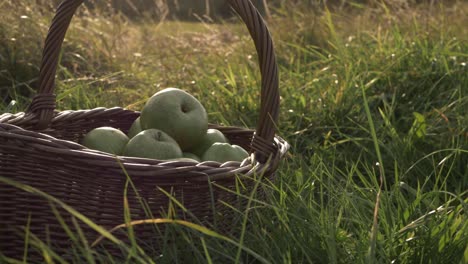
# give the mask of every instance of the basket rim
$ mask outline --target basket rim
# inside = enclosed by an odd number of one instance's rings
[[[255,155],[251,155],[241,162],[235,161],[231,161],[222,163],[214,161],[204,161],[196,162],[181,160],[163,160],[142,158],[119,155],[118,156],[97,150],[90,149],[74,141],[57,138],[46,133],[55,130],[49,127],[48,129],[41,131],[37,131],[29,130],[8,122],[20,119],[25,115],[24,111],[16,114],[6,114],[0,115],[0,137],[19,140],[32,143],[46,155],[58,155],[76,158],[88,163],[93,166],[100,167],[112,170],[120,170],[124,169],[130,175],[134,174],[137,177],[154,177],[160,175],[167,175],[175,181],[181,180],[198,182],[204,181],[208,178],[211,180],[226,180],[231,178],[235,175],[242,177],[246,176],[249,177],[259,172],[276,170],[279,162],[283,159],[290,147],[286,140],[275,134],[274,143],[275,151],[266,162],[262,163],[255,159]],[[139,112],[117,107],[111,108],[98,107],[98,108],[86,110],[74,110],[56,111],[52,123],[60,121],[64,115],[71,114],[83,114],[90,113],[95,115],[96,112],[112,112],[121,111],[133,114],[136,116]],[[257,132],[252,129],[234,126],[227,126],[218,124],[210,123],[208,127],[227,131],[231,130],[248,135],[253,135]],[[185,171],[189,173],[185,176],[176,176],[174,175]],[[0,149],[9,147],[3,145]]]

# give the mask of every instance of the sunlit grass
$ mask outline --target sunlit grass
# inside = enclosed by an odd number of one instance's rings
[[[466,4],[460,2],[455,6],[418,6],[411,9],[394,9],[370,2],[371,9],[362,4],[348,12],[327,11],[312,16],[312,11],[299,7],[275,11],[277,15],[269,23],[276,47],[280,72],[281,113],[277,132],[292,145],[290,154],[282,163],[274,183],[259,183],[259,188],[267,189],[267,198],[261,201],[249,196],[250,206],[235,213],[239,220],[238,232],[225,234],[190,223],[166,219],[148,220],[142,224],[156,223],[167,226],[164,237],[176,243],[163,243],[159,249],[149,247],[129,229],[130,243],[123,243],[82,215],[59,201],[54,201],[54,207],[64,207],[79,220],[89,225],[124,252],[122,257],[111,257],[80,234],[69,233],[75,246],[70,250],[71,260],[86,263],[183,263],[189,261],[200,263],[398,263],[467,263],[468,224],[466,220],[468,180],[468,94]],[[119,106],[139,110],[147,98],[160,89],[173,86],[189,90],[205,105],[211,122],[254,128],[258,117],[260,76],[255,50],[244,26],[230,21],[217,24],[166,21],[162,23],[133,22],[120,15],[94,16],[83,11],[75,17],[64,45],[61,65],[58,70],[56,89],[59,109],[83,109]],[[0,30],[0,110],[7,112],[25,111],[37,76],[42,44],[52,12],[38,12],[32,2],[25,1],[11,12],[1,7]],[[28,242],[41,252],[46,263],[62,263],[66,256],[59,256],[43,242],[31,235]],[[127,217],[122,224],[138,221]]]

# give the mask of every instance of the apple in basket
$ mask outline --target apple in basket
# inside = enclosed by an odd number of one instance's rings
[[[199,156],[189,152],[183,152],[182,154],[183,158],[191,159],[199,161],[201,161],[201,158]]]
[[[237,145],[232,145],[228,143],[214,143],[211,147],[206,150],[202,157],[202,161],[215,161],[223,163],[229,161],[242,161],[250,155],[246,150],[241,147]]]
[[[171,137],[176,140],[182,150],[185,151],[199,144],[206,133],[208,128],[208,120],[206,111],[202,104],[192,95],[178,88],[167,88],[154,94],[146,103],[141,112],[140,121],[142,130],[153,129],[158,129],[166,133]]]
[[[228,139],[226,138],[222,132],[216,129],[208,129],[206,133],[203,137],[199,144],[194,147],[190,152],[200,157],[204,154],[207,149],[211,147],[214,143],[229,143]]]
[[[139,133],[131,139],[130,139],[125,148],[123,152],[125,156],[137,157],[155,159],[163,160],[170,159],[182,158],[182,152],[179,146],[175,140],[163,131],[156,129],[148,129]]]
[[[133,138],[136,135],[142,131],[140,120],[140,117],[138,117],[133,123],[129,130],[127,134],[129,138]]]
[[[129,139],[123,132],[115,128],[111,127],[100,127],[92,130],[88,132],[82,140],[81,144],[91,149],[97,150],[117,155],[121,155]]]

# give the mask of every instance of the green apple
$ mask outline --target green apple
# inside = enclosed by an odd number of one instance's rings
[[[214,143],[211,147],[206,150],[202,157],[202,161],[215,161],[219,162],[236,161],[242,161],[249,156],[249,153],[241,147],[237,145],[231,145],[228,143]]]
[[[206,133],[208,128],[208,120],[206,111],[202,104],[194,97],[188,93],[178,88],[168,88],[154,94],[147,102],[142,110],[140,117],[141,126],[143,130],[154,128],[163,131],[176,140],[183,151],[187,150],[198,144]]]
[[[115,128],[111,127],[100,127],[92,130],[85,135],[81,144],[91,149],[97,150],[117,155],[121,155],[129,139],[123,132]]]
[[[209,148],[215,143],[229,143],[228,139],[226,138],[222,132],[216,129],[208,129],[206,133],[203,137],[200,143],[194,147],[191,151],[193,153],[198,156],[202,156],[208,148]]]
[[[132,138],[136,135],[142,131],[140,121],[140,117],[138,117],[133,123],[129,130],[127,134],[129,138]]]
[[[182,158],[182,152],[176,141],[171,137],[164,132],[160,130],[154,129],[149,129],[143,131],[139,133],[131,139],[130,139],[125,148],[123,154],[126,156],[138,157],[162,160],[177,158]]]
[[[188,152],[183,152],[182,154],[183,158],[193,159],[194,160],[201,161],[200,157],[192,153]]]

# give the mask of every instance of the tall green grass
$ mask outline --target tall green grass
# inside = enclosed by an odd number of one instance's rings
[[[258,187],[267,189],[267,197],[263,201],[250,196],[250,207],[237,212],[240,223],[236,235],[220,234],[192,223],[174,222],[157,224],[168,226],[165,236],[177,242],[163,245],[161,252],[145,245],[143,240],[123,245],[99,227],[94,227],[124,251],[123,259],[112,258],[78,234],[71,234],[77,245],[69,252],[75,262],[90,263],[187,263],[389,263],[468,263],[468,225],[466,220],[468,180],[468,94],[466,4],[461,2],[448,6],[436,4],[402,9],[390,8],[383,0],[340,11],[318,10],[292,5],[278,9],[269,24],[275,43],[280,72],[281,106],[278,133],[292,145],[290,153],[279,169],[275,183],[261,182]],[[58,109],[86,109],[101,106],[121,106],[138,110],[149,96],[164,87],[175,86],[191,91],[205,105],[211,122],[254,128],[258,117],[260,76],[254,46],[242,24],[228,22],[213,24],[171,21],[159,24],[134,22],[119,14],[97,13],[82,8],[74,19],[64,44],[62,59],[57,75]],[[25,110],[37,76],[42,44],[52,13],[29,2],[2,1],[0,15],[0,94],[3,100],[0,109],[11,112]],[[46,263],[66,261],[48,248],[46,242],[31,238],[31,243],[42,251]],[[89,221],[75,212],[79,221]]]

